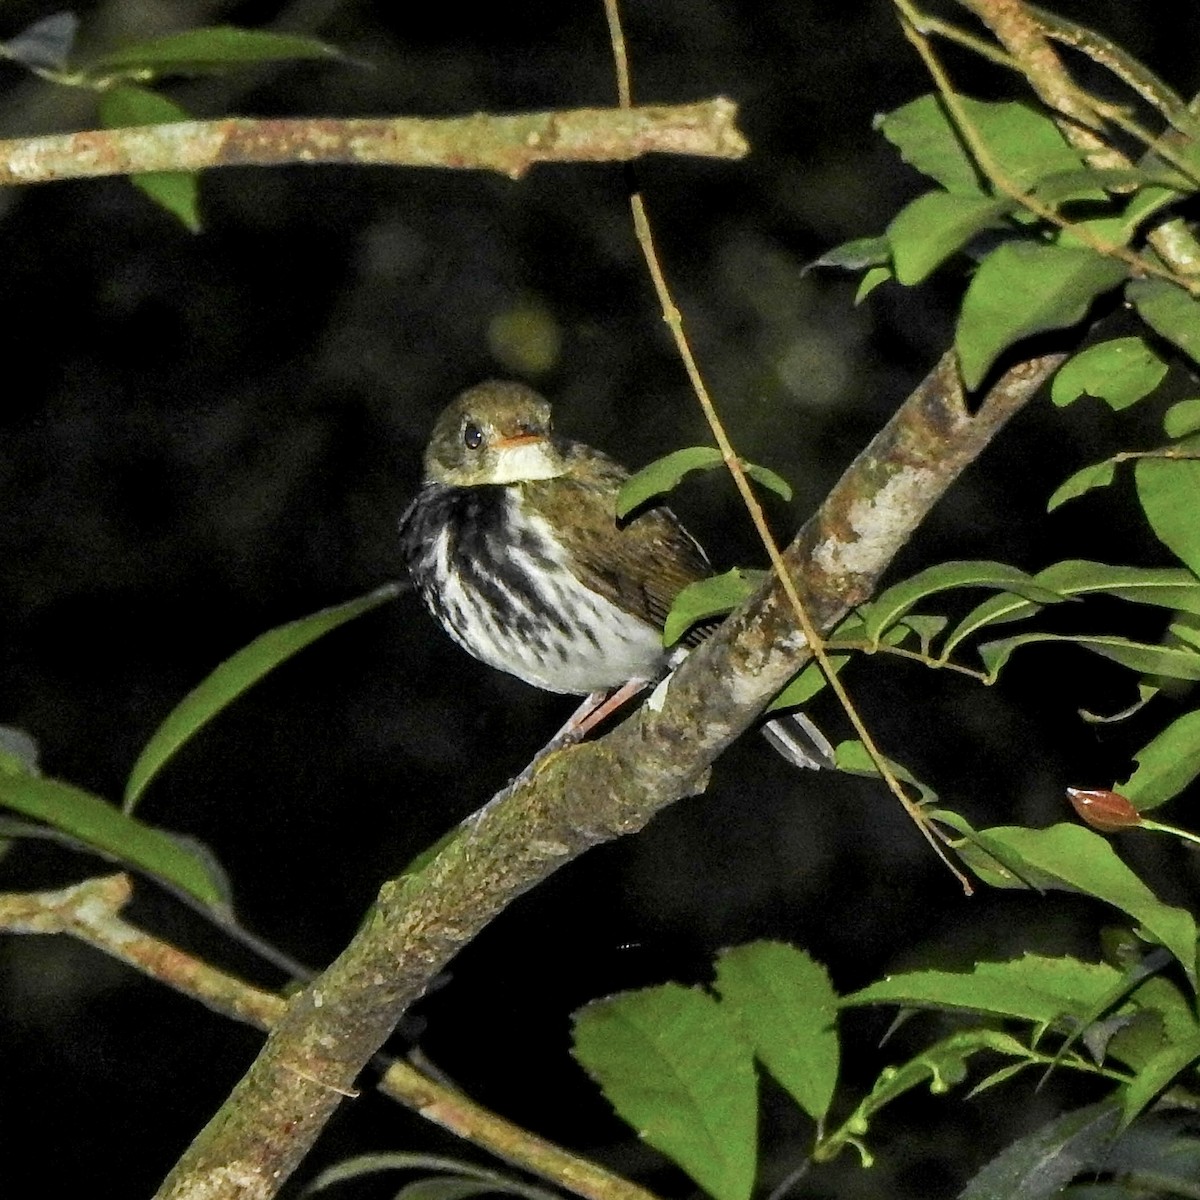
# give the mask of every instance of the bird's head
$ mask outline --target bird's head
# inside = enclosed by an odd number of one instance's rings
[[[551,413],[549,403],[531,388],[512,382],[488,381],[464,391],[443,411],[436,422],[424,458],[426,480],[461,487],[517,483],[555,478],[567,473],[568,463],[551,435]]]

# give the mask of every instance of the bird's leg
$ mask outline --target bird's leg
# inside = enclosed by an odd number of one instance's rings
[[[650,681],[642,679],[633,679],[611,692],[601,691],[590,693],[562,727],[518,776],[513,779],[502,795],[532,778],[540,765],[549,755],[567,746],[579,742],[587,733],[628,700],[644,689]],[[476,817],[498,800],[498,795]]]
[[[611,692],[599,691],[589,694],[550,742],[550,746],[556,748],[578,741],[620,707],[646,687],[648,681],[641,679],[632,679]]]

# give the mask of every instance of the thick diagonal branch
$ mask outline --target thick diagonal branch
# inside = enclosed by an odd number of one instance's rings
[[[0,142],[0,185],[160,171],[192,171],[226,166],[336,163],[494,170],[516,179],[540,162],[628,161],[651,152],[736,159],[745,155],[749,147],[736,127],[737,106],[730,100],[719,98],[687,105],[644,106],[633,109],[583,109],[513,115],[478,114],[460,118],[298,119],[260,119],[238,118],[73,133]]]
[[[291,1002],[256,1062],[164,1183],[160,1197],[255,1200],[272,1196],[303,1157],[361,1070],[404,1012],[455,953],[513,900],[593,845],[638,830],[663,807],[702,788],[709,765],[752,721],[807,656],[790,607],[776,582],[738,611],[634,717],[601,740],[551,755],[528,780],[490,803],[421,871],[386,883],[371,916],[338,961]],[[1062,360],[1057,355],[1030,360],[1006,372],[972,415],[963,396],[952,356],[948,354],[852,465],[786,553],[810,614],[825,629],[870,594],[884,569],[938,499]]]

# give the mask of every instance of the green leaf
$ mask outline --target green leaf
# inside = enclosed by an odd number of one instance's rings
[[[1074,473],[1057,488],[1047,501],[1046,509],[1049,514],[1062,504],[1091,490],[1110,485],[1115,477],[1116,464],[1112,458],[1087,466]]]
[[[623,484],[617,500],[616,511],[617,518],[623,518],[654,497],[675,488],[687,474],[699,470],[709,470],[722,466],[724,461],[720,451],[712,446],[695,446],[674,451],[644,467],[633,475]],[[792,494],[790,486],[779,475],[767,468],[738,459],[747,475],[789,500]]]
[[[780,496],[786,501],[791,501],[793,493],[790,484],[778,474],[771,469],[739,459],[742,467],[747,476]]]
[[[99,106],[100,122],[106,129],[175,123],[192,120],[192,116],[183,108],[167,98],[149,90],[131,85],[126,85],[105,90],[101,95]],[[133,185],[174,216],[191,232],[199,232],[201,225],[198,208],[198,174],[194,172],[141,172],[129,177]]]
[[[1200,460],[1189,459],[1144,458],[1137,461],[1134,472],[1138,495],[1142,508],[1155,534],[1192,572],[1200,574]]]
[[[964,247],[981,231],[1003,224],[1001,218],[1012,205],[1011,201],[975,195],[964,195],[938,190],[926,193],[908,204],[889,224],[887,232],[896,277],[901,284],[914,285],[922,281],[949,257]]]
[[[761,584],[768,572],[758,570],[735,568],[726,573],[701,580],[687,586],[674,599],[663,629],[663,644],[670,647],[698,622],[730,611],[752,594]]]
[[[754,1183],[757,1148],[757,1088],[751,1048],[744,1042],[734,1015],[709,995],[674,983],[595,1001],[574,1015],[574,1053],[620,1115],[643,1139],[677,1163],[716,1200],[748,1200]]]
[[[1089,250],[1028,242],[1001,244],[983,260],[964,296],[956,333],[956,343],[965,384],[971,391],[978,387],[997,357],[1006,349],[1031,334],[1072,326],[1083,318],[1098,295],[1117,286],[1127,275],[1125,264]]]
[[[877,642],[880,634],[905,615],[921,599],[941,591],[969,587],[1002,588],[1043,604],[1058,602],[1061,597],[1027,573],[1003,563],[987,561],[952,561],[931,567],[887,589],[871,603],[858,609],[863,618],[866,638]]]
[[[1188,649],[1134,642],[1115,636],[1063,635],[1044,633],[1031,633],[980,645],[978,651],[988,673],[990,682],[994,682],[1015,649],[1025,645],[1042,642],[1060,642],[1073,643],[1140,673],[1200,681],[1200,655]]]
[[[1120,599],[1200,615],[1200,580],[1188,570],[1177,568],[1148,568],[1106,564],[1088,560],[1064,560],[1046,568],[1035,576],[1038,582],[1070,598],[1080,598],[1092,594],[1104,594]]]
[[[835,753],[836,770],[855,775],[880,778],[879,771],[862,742],[857,740],[848,740],[838,744]],[[884,759],[896,778],[911,785],[918,791],[921,804],[937,800],[937,794],[933,789],[918,779],[904,766],[890,759]]]
[[[735,1011],[743,1032],[767,1070],[814,1120],[821,1121],[828,1111],[836,1085],[839,1061],[837,1021],[837,998],[824,968],[802,951],[781,942],[760,941],[722,952],[716,963],[716,990],[724,1003]]]
[[[1165,413],[1163,423],[1165,431],[1170,438],[1182,438],[1200,430],[1200,397],[1176,402]]]
[[[984,850],[996,854],[1003,861],[1018,860],[1024,873],[1035,886],[1079,891],[1105,901],[1136,919],[1149,936],[1166,947],[1180,962],[1194,987],[1196,982],[1196,924],[1188,911],[1165,904],[1120,860],[1106,839],[1080,825],[1061,823],[1042,830],[1019,827],[995,827],[977,832],[978,841]]]
[[[104,855],[172,885],[211,908],[225,908],[221,883],[209,870],[202,856],[169,834],[130,817],[94,795],[57,780],[26,774],[0,773],[0,805],[39,820],[67,834]]]
[[[1082,1019],[1096,1000],[1105,995],[1120,979],[1120,971],[1104,963],[1091,963],[1068,957],[1053,958],[1027,954],[1022,958],[1004,962],[978,962],[970,972],[920,971],[891,976],[841,999],[843,1007],[885,1003],[918,1008],[971,1013],[1029,1021],[1039,1026],[1050,1026],[1066,1016]]]
[[[930,656],[932,641],[944,630],[948,623],[948,618],[938,615],[915,614],[910,612],[904,616],[898,624],[899,627],[907,628],[917,635],[922,654]]]
[[[1063,1187],[1082,1172],[1102,1170],[1118,1124],[1117,1104],[1110,1098],[1059,1117],[1008,1146],[975,1176],[959,1196],[959,1200],[1047,1200],[1061,1196]]]
[[[1134,755],[1138,767],[1125,782],[1115,785],[1114,790],[1123,795],[1141,811],[1152,809],[1176,796],[1200,774],[1200,710],[1194,710],[1178,718]]]
[[[211,26],[192,29],[139,42],[101,56],[86,66],[86,74],[93,80],[133,76],[143,79],[170,74],[188,75],[218,73],[240,66],[292,60],[337,58],[342,56],[336,48],[313,38],[226,26]]]
[[[1200,1033],[1195,1033],[1188,1039],[1168,1045],[1150,1059],[1124,1090],[1123,1099],[1122,1128],[1127,1127],[1146,1106],[1179,1075],[1200,1058]]]
[[[1144,321],[1158,334],[1176,345],[1196,363],[1200,365],[1200,302],[1180,288],[1164,280],[1154,279],[1133,280],[1127,287],[1126,294]]]
[[[828,681],[819,664],[814,661],[800,671],[771,703],[766,711],[801,707],[827,685]],[[853,614],[831,631],[827,638],[828,660],[835,673],[839,673],[855,655],[836,651],[839,642],[865,642],[863,622],[859,616]],[[899,645],[909,637],[910,633],[933,629],[933,625],[923,622],[938,622],[942,618],[907,617],[885,632],[881,640],[884,645]]]
[[[239,696],[274,668],[311,643],[344,623],[377,607],[397,596],[401,590],[396,584],[389,584],[348,602],[328,608],[268,631],[223,662],[176,706],[155,732],[138,757],[126,785],[123,808],[130,813],[147,786],[183,744]]]
[[[1079,167],[1075,169],[1054,173],[1041,179],[1033,191],[1035,198],[1046,205],[1054,207],[1073,201],[1105,199],[1104,189],[1127,189],[1131,185],[1141,188],[1196,190],[1185,177],[1177,173],[1170,174],[1150,172],[1136,168],[1100,169]]]
[[[843,243],[827,251],[803,269],[806,271],[819,267],[831,267],[854,271],[886,265],[890,260],[890,244],[885,236],[855,238]]]
[[[881,284],[893,278],[893,273],[889,267],[874,267],[867,271],[862,278],[855,294],[854,305],[858,306]]]
[[[800,671],[769,705],[766,711],[770,712],[785,709],[801,707],[827,686],[828,681],[819,664],[813,661]],[[829,663],[835,674],[840,672],[851,658],[852,654],[828,654]]]
[[[688,473],[698,470],[709,470],[721,465],[723,461],[721,453],[717,448],[709,446],[695,446],[674,451],[640,469],[623,484],[617,500],[616,511],[617,518],[623,518],[655,496],[674,489]]]
[[[1010,179],[1028,188],[1048,176],[1080,168],[1080,158],[1069,146],[1052,120],[1030,106],[1012,102],[993,103],[959,96],[969,120]],[[927,94],[876,121],[878,129],[898,148],[905,161],[936,180],[949,192],[966,195],[983,193],[980,176],[938,97]]]
[[[1073,356],[1055,375],[1051,390],[1052,401],[1061,408],[1085,394],[1105,400],[1114,411],[1120,411],[1152,392],[1166,375],[1167,365],[1138,337],[1121,337],[1092,346]]]

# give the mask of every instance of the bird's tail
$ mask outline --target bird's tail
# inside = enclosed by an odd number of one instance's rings
[[[833,746],[812,721],[801,712],[793,712],[769,721],[761,727],[761,733],[777,752],[794,766],[807,769],[832,769],[835,765],[835,754]]]

